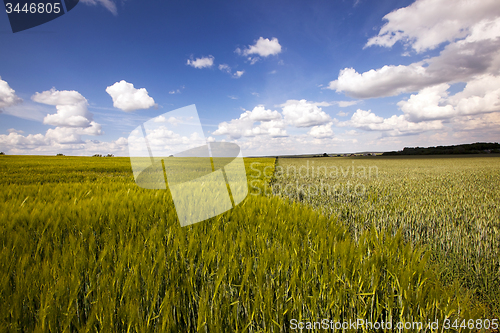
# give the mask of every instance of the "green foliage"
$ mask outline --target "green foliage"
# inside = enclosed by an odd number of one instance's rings
[[[484,315],[484,308],[473,307],[468,295],[458,284],[443,285],[424,248],[405,241],[405,232],[393,234],[375,229],[352,238],[337,216],[328,217],[309,207],[277,197],[250,195],[237,207],[217,217],[183,228],[179,226],[169,190],[144,190],[135,185],[128,158],[99,159],[71,157],[28,157],[7,156],[0,161],[0,331],[12,332],[289,332],[292,317],[299,320],[325,318],[344,320],[360,318],[375,321],[429,321],[459,318],[477,318]],[[247,170],[253,188],[268,192],[263,170],[268,167],[274,170],[275,159],[245,159]]]

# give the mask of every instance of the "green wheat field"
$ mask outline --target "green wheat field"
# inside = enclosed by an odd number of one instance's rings
[[[500,157],[401,157],[245,158],[249,190],[249,196],[235,208],[211,219],[186,227],[180,227],[169,191],[142,189],[135,184],[129,158],[0,156],[0,332],[293,332],[291,321],[315,321],[327,318],[334,321],[365,320],[373,322],[439,322],[439,330],[425,328],[421,331],[494,331],[475,324],[472,330],[462,322],[486,323],[481,319],[500,318]],[[448,330],[441,326],[446,320],[456,325]],[[374,331],[366,327],[353,331]]]

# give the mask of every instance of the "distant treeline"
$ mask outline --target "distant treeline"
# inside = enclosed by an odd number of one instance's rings
[[[496,153],[500,153],[500,143],[483,143],[479,142],[477,143],[467,144],[447,146],[427,147],[428,148],[420,147],[406,147],[401,151],[384,152],[382,155],[384,156],[403,155],[433,155],[456,154],[473,154]]]

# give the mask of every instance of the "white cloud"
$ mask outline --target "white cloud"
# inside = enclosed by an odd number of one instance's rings
[[[397,104],[410,121],[432,120],[449,118],[456,113],[452,105],[442,105],[448,96],[447,90],[450,87],[447,83],[425,88],[415,95],[411,95],[407,101],[401,101]]]
[[[281,137],[277,137],[271,138],[267,136],[255,136],[235,141],[240,146],[247,156],[272,156],[303,153],[324,153],[327,146],[326,151],[329,152],[342,151],[356,143],[356,139],[337,138],[333,137],[315,138],[306,134],[300,135]]]
[[[497,140],[499,139],[494,138],[499,136],[498,128],[500,127],[500,112],[495,112],[486,114],[467,116],[463,116],[455,117],[451,122],[452,128],[454,129],[455,133],[459,133],[459,131],[464,131],[466,135],[483,134],[483,136],[489,137],[488,141]]]
[[[87,110],[87,105],[84,103],[78,103],[80,104],[68,105],[56,105],[57,113],[55,114],[49,114],[44,118],[43,123],[49,125],[67,127],[87,127],[91,125],[92,118],[92,114]]]
[[[248,57],[247,59],[250,63],[250,65],[253,65],[260,60],[260,57]]]
[[[353,115],[349,121],[339,122],[336,126],[343,127],[345,126],[359,128],[369,131],[383,131],[386,135],[395,136],[409,134],[415,134],[427,131],[442,129],[443,125],[441,121],[438,120],[422,122],[409,122],[404,115],[398,116],[394,115],[389,118],[383,118],[374,114],[369,110],[367,111],[358,109]]]
[[[180,133],[177,131],[173,131],[168,127],[163,125],[146,128],[147,139],[153,155],[166,156],[197,147],[201,146],[206,144],[206,140],[204,135],[197,132],[188,132],[184,131]],[[133,130],[128,138],[129,148],[130,151],[142,151],[143,145],[143,137],[141,131]]]
[[[413,46],[420,50],[434,47],[442,42],[451,41],[437,56],[405,66],[386,65],[378,69],[372,69],[363,73],[358,73],[354,68],[346,68],[341,70],[337,80],[331,81],[328,88],[352,96],[360,98],[369,98],[389,96],[412,92],[443,83],[467,82],[479,75],[491,73],[497,74],[500,70],[500,16],[499,2],[489,0],[476,2],[470,1],[457,1],[457,9],[444,0],[435,1],[422,0],[407,8],[420,8],[412,19],[407,18],[400,23],[413,25],[421,22],[428,25],[430,30],[419,35],[412,36]],[[392,46],[394,42],[404,37],[404,32],[400,31],[385,35],[380,39],[380,43],[386,46]],[[462,22],[455,22],[458,11],[465,15],[469,9],[471,13],[471,21],[461,28]],[[436,6],[450,7],[449,11],[434,11],[429,9],[435,8],[430,3]],[[441,26],[441,21],[448,22],[454,32],[449,32]],[[473,9],[468,8],[469,5],[477,8]],[[429,4],[428,8],[422,4]],[[433,19],[428,19],[429,14]],[[441,31],[444,35],[440,37]],[[448,36],[457,36],[452,38]]]
[[[336,104],[340,107],[346,107],[358,104],[360,102],[358,101],[338,101],[334,102]]]
[[[22,102],[22,99],[18,97],[15,93],[15,90],[11,88],[7,82],[1,79],[1,76],[0,78],[0,109],[18,104]]]
[[[349,112],[340,111],[336,114],[339,116],[343,117],[349,115]]]
[[[397,104],[409,120],[414,121],[441,119],[447,119],[458,116],[470,115],[500,111],[500,76],[484,75],[476,78],[468,82],[463,91],[448,98],[448,90],[450,86],[447,83],[426,88],[413,95],[406,101],[401,101]]]
[[[234,78],[239,78],[245,73],[244,69],[243,71],[236,71],[233,75]]]
[[[62,127],[66,127],[83,128],[91,126],[93,115],[87,110],[88,102],[78,91],[59,91],[53,88],[51,90],[40,93],[35,93],[31,98],[33,101],[48,105],[56,105],[57,114],[47,114],[43,120],[44,125],[45,124]]]
[[[112,97],[114,107],[118,108],[126,112],[134,111],[140,109],[147,109],[152,107],[156,105],[153,98],[149,96],[147,90],[144,88],[136,89],[133,84],[129,83],[124,80],[122,80],[106,88],[106,92]]]
[[[178,118],[172,117],[172,116],[167,119],[163,115],[157,116],[159,117],[154,118],[153,122],[158,123],[169,123],[173,125],[177,125],[178,123],[182,122],[182,120]]]
[[[228,94],[228,98],[235,100],[239,99],[238,98],[237,96],[229,95]]]
[[[262,121],[281,120],[282,118],[281,114],[277,111],[272,111],[268,108],[267,111],[263,105],[261,105],[254,107],[253,111],[247,111],[241,115],[243,116],[241,117],[247,117],[252,120],[255,121]]]
[[[312,127],[308,134],[316,138],[322,138],[333,137],[334,135],[332,128],[333,123],[331,122],[326,124]]]
[[[181,93],[184,88],[185,90],[185,86],[184,85],[179,88],[178,89],[169,91],[169,94],[179,94]]]
[[[197,58],[196,60],[188,59],[187,61],[187,65],[192,66],[192,67],[201,69],[202,68],[212,67],[214,62],[214,58],[211,54],[207,57]]]
[[[249,45],[246,49],[242,50],[238,48],[234,51],[237,53],[246,56],[253,54],[256,54],[260,56],[265,57],[272,55],[276,55],[282,52],[282,47],[279,43],[278,39],[274,37],[270,40],[266,38],[260,37],[255,43],[254,45]],[[252,60],[256,58],[250,58],[249,60],[253,63],[259,59]]]
[[[59,91],[53,88],[51,90],[40,93],[36,93],[31,97],[33,101],[44,104],[51,105],[74,105],[83,103],[87,105],[87,101],[78,91]]]
[[[62,144],[73,143],[81,143],[85,142],[81,139],[81,135],[99,135],[103,134],[101,129],[101,125],[94,122],[91,122],[90,126],[85,128],[56,127],[55,129],[48,129],[45,135],[45,138],[51,141]]]
[[[429,49],[433,49],[445,42],[452,42],[457,39],[464,38],[480,21],[491,19],[500,15],[500,7],[497,0],[418,0],[409,6],[396,10],[383,17],[387,22],[379,31],[378,35],[369,39],[366,46],[378,45],[391,48],[398,40],[410,46],[417,52],[422,52]]]
[[[25,132],[21,130],[17,130],[13,128],[11,128],[7,130],[9,133],[15,133],[22,134]]]
[[[289,100],[281,105],[286,123],[296,127],[309,127],[326,124],[331,121],[331,117],[324,112],[319,106],[325,106],[331,104],[325,102],[321,103],[313,103],[303,99],[301,100]]]
[[[44,135],[40,134],[33,135],[31,134],[26,136],[16,133],[11,133],[7,135],[0,135],[0,145],[8,150],[13,148],[26,149],[32,149],[42,145],[48,145]]]
[[[81,2],[86,4],[89,5],[94,5],[100,4],[110,11],[113,15],[117,15],[117,8],[115,3],[111,0],[81,0]]]
[[[86,99],[77,91],[59,91],[53,88],[51,90],[40,93],[36,93],[32,96],[32,100],[39,103],[50,105],[55,105],[57,113],[53,114],[48,114],[43,120],[44,124],[56,126],[54,129],[48,129],[45,135],[40,134],[24,136],[19,136],[18,133],[11,132],[8,137],[3,137],[3,140],[14,149],[34,149],[34,152],[46,152],[55,147],[59,149],[66,144],[83,144],[82,135],[88,135],[95,136],[103,134],[101,125],[92,120],[93,116],[87,109],[88,104]]]
[[[469,81],[463,91],[454,95],[449,98],[449,102],[454,105],[459,114],[466,115],[496,111],[500,111],[500,76],[484,75],[473,80]]]
[[[226,135],[233,139],[237,139],[243,136],[247,137],[252,136],[259,135],[282,136],[286,136],[285,126],[281,115],[278,111],[266,110],[264,106],[260,105],[255,107],[252,111],[246,111],[240,115],[240,119],[234,119],[228,122],[224,122],[220,123],[218,129],[211,134],[216,135]],[[255,122],[260,122],[260,125],[254,126]]]
[[[405,66],[386,65],[376,70],[372,69],[363,73],[358,73],[352,68],[346,68],[340,72],[337,80],[331,81],[328,88],[358,98],[370,98],[390,96],[417,91],[427,87],[443,83],[465,82],[479,75],[498,72],[500,68],[500,38],[493,40],[486,40],[469,42],[461,41],[446,46],[439,56]]]
[[[231,73],[231,67],[229,65],[225,64],[221,64],[218,66],[219,70],[220,70],[227,73]]]
[[[126,143],[126,139],[122,138],[111,142],[105,142],[101,143],[95,140],[82,141],[80,135],[96,135],[102,133],[100,125],[93,122],[91,126],[86,128],[79,128],[59,127],[47,130],[46,134],[31,134],[24,136],[16,131],[6,135],[0,135],[0,145],[5,148],[8,153],[13,154],[54,154],[64,152],[74,155],[91,155],[94,153],[121,153],[125,156]]]
[[[221,64],[218,66],[219,70],[220,70],[231,75],[232,75],[233,78],[240,78],[245,72],[244,70],[240,71],[236,71],[236,72],[232,74],[231,68],[229,65],[225,64]]]

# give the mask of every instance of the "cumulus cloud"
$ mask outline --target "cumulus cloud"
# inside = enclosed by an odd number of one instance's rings
[[[454,105],[459,114],[464,115],[500,111],[500,76],[485,75],[468,82],[463,91],[456,94],[449,99],[449,102]]]
[[[50,105],[71,105],[83,103],[87,104],[87,101],[79,92],[75,91],[59,91],[53,88],[51,90],[40,93],[36,93],[32,96],[32,100],[39,103]]]
[[[167,156],[175,152],[184,151],[193,148],[201,146],[206,144],[205,136],[196,132],[189,133],[185,132],[180,133],[172,130],[167,126],[162,125],[151,127],[150,125],[146,130],[148,143],[154,155],[158,155]],[[129,148],[130,151],[142,151],[143,147],[143,138],[141,130],[133,130],[128,138]]]
[[[266,38],[260,37],[255,43],[254,45],[250,45],[246,48],[242,50],[237,48],[235,52],[242,55],[246,56],[256,54],[262,57],[267,57],[271,55],[276,55],[282,52],[282,47],[279,43],[278,39],[274,37],[271,40]],[[253,61],[254,58],[251,58],[248,60]],[[258,59],[251,63],[255,63]]]
[[[455,117],[451,122],[452,127],[456,134],[462,131],[467,135],[480,133],[490,138],[489,140],[495,140],[495,136],[498,137],[498,129],[500,126],[500,112],[493,112],[491,113],[468,116],[463,116]]]
[[[116,140],[109,142],[102,142],[95,140],[87,140],[83,141],[76,136],[72,132],[63,134],[61,133],[65,130],[75,130],[70,128],[66,128],[63,130],[48,130],[45,135],[41,134],[32,134],[24,136],[18,133],[11,133],[8,135],[0,135],[0,144],[7,153],[12,154],[49,154],[64,153],[74,155],[83,155],[90,156],[97,153],[102,154],[107,154],[109,153],[117,155],[126,156],[127,152],[127,139],[122,137]]]
[[[311,152],[321,153],[325,153],[325,147],[328,147],[326,151],[343,151],[348,147],[352,148],[357,141],[356,139],[339,138],[333,137],[315,138],[306,134],[301,135],[292,135],[284,137],[278,137],[270,138],[267,136],[257,136],[246,138],[237,142],[245,153],[251,156],[264,156],[294,154],[302,152],[313,153]]]
[[[308,133],[308,137],[322,138],[333,137],[333,132],[332,127],[333,123],[331,118],[323,111],[320,106],[327,106],[332,104],[325,102],[309,102],[305,100],[289,100],[281,105],[282,109],[282,113],[275,110],[266,109],[263,105],[258,105],[251,111],[247,110],[241,114],[239,118],[226,122],[220,123],[217,130],[212,133],[214,135],[226,135],[233,140],[245,137],[265,136],[273,138],[288,136],[286,129],[287,124],[298,128],[311,127]]]
[[[42,145],[48,145],[44,135],[40,134],[36,134],[34,135],[30,134],[26,136],[24,136],[18,133],[13,132],[7,135],[0,135],[0,145],[8,150],[13,148],[30,149],[36,148]]]
[[[331,121],[331,117],[324,112],[319,106],[326,106],[331,104],[325,102],[321,103],[313,103],[303,99],[301,100],[289,100],[281,105],[286,123],[296,127],[310,127],[314,126],[323,125]]]
[[[422,0],[415,2],[412,6],[401,9],[394,13],[403,12],[408,9],[416,17],[402,19],[401,24],[425,24],[429,26],[429,31],[423,31],[421,36],[406,37],[404,27],[396,32],[384,34],[379,39],[379,44],[390,47],[398,40],[409,37],[413,46],[420,50],[434,47],[443,42],[450,41],[438,55],[434,57],[405,66],[386,65],[378,69],[372,69],[363,73],[359,73],[353,68],[346,68],[340,71],[337,80],[331,81],[328,88],[358,98],[371,98],[389,96],[418,91],[424,88],[444,83],[466,82],[478,76],[490,73],[498,73],[500,69],[500,10],[497,1],[490,0],[477,2],[469,1],[457,1],[457,6],[450,6],[447,0],[433,1]],[[465,26],[461,27],[462,21],[455,21],[461,15],[469,15],[469,9],[471,17],[470,21],[464,18]],[[434,8],[431,4],[437,6],[451,9],[439,12],[428,9]],[[448,22],[450,26],[448,30],[441,27],[441,22]],[[416,29],[414,34],[420,34],[420,30]],[[371,39],[370,45],[374,45],[375,41]],[[421,8],[414,13],[416,7]],[[458,16],[457,11],[463,13]]]
[[[45,135],[45,139],[58,143],[62,144],[75,143],[81,143],[85,142],[81,139],[81,135],[99,135],[103,134],[101,127],[101,125],[94,122],[91,122],[90,126],[85,128],[58,127],[54,129],[48,129]]]
[[[442,84],[422,89],[418,94],[412,94],[408,100],[401,101],[397,104],[410,121],[416,121],[442,119],[447,119],[458,116],[470,115],[500,111],[500,76],[495,76],[488,74],[476,78],[468,82],[463,91],[449,97],[448,94],[449,84]]]
[[[483,40],[470,42],[454,43],[446,46],[439,56],[405,66],[386,65],[379,69],[373,69],[360,74],[354,68],[346,68],[341,70],[337,80],[331,81],[328,88],[358,98],[373,98],[398,95],[402,93],[414,92],[427,87],[443,83],[465,82],[479,75],[498,72],[500,68],[500,37],[493,40]]]
[[[212,133],[214,135],[226,135],[233,139],[237,139],[243,137],[249,137],[257,135],[269,135],[274,137],[281,136],[286,136],[285,125],[281,115],[278,111],[274,111],[267,109],[264,106],[260,105],[255,107],[252,111],[246,111],[240,115],[239,119],[234,119],[228,122],[224,122],[220,123],[217,130]],[[261,123],[259,125],[255,126],[256,121]]]
[[[56,105],[57,113],[55,114],[49,114],[44,118],[43,123],[49,125],[67,127],[87,127],[91,125],[91,121],[92,117],[91,113],[87,110],[87,106],[81,102],[80,104],[70,105]]]
[[[408,119],[412,121],[432,120],[449,118],[456,113],[452,105],[442,105],[448,96],[448,92],[447,91],[450,86],[447,83],[425,88],[417,94],[413,95],[406,101],[400,101],[398,105],[402,111],[406,114]]]
[[[497,0],[417,0],[410,6],[396,10],[383,17],[387,22],[380,30],[377,36],[370,38],[365,47],[376,45],[387,47],[392,47],[396,42],[400,41],[410,46],[417,52],[422,52],[429,49],[433,49],[442,43],[466,37],[474,27],[485,20],[493,19],[500,15],[500,7]]]
[[[0,78],[0,110],[4,108],[12,106],[18,104],[22,102],[22,99],[20,98],[15,94],[15,90],[11,88],[7,82],[1,79],[1,76]]]
[[[322,138],[333,137],[334,133],[332,129],[333,122],[331,122],[326,124],[312,127],[308,134],[314,137],[315,138]]]
[[[212,67],[214,62],[214,58],[211,54],[207,57],[197,58],[196,60],[188,59],[187,61],[187,65],[191,66],[198,69]]]
[[[147,90],[144,88],[136,89],[133,84],[129,83],[124,80],[122,80],[106,88],[106,92],[112,97],[114,107],[118,108],[126,112],[134,111],[140,109],[147,109],[157,105],[155,103],[153,98],[149,96]]]
[[[353,115],[349,121],[339,122],[336,126],[343,127],[345,126],[358,128],[369,131],[381,131],[390,136],[394,136],[412,134],[417,134],[425,131],[442,129],[443,125],[441,121],[438,120],[422,122],[414,122],[408,121],[404,115],[400,115],[398,116],[394,115],[389,118],[384,118],[376,115],[369,110],[367,111],[358,109]]]
[[[49,105],[55,105],[57,113],[53,114],[47,114],[43,120],[44,124],[56,126],[54,129],[48,129],[45,135],[39,134],[34,135],[22,136],[17,132],[12,132],[7,136],[2,137],[5,143],[13,147],[12,149],[34,149],[34,152],[45,152],[57,146],[59,148],[66,144],[83,144],[82,135],[88,135],[95,136],[103,134],[101,125],[92,120],[93,116],[87,109],[88,103],[86,99],[77,91],[59,91],[54,88],[40,93],[36,93],[32,96],[32,100],[38,103]]]
[[[111,0],[81,0],[81,2],[86,4],[89,5],[95,5],[99,4],[103,6],[108,10],[114,15],[117,15],[117,8],[115,3]]]
[[[53,89],[40,93],[36,93],[30,98],[35,102],[48,105],[56,105],[57,114],[47,114],[43,120],[44,124],[63,127],[80,127],[82,128],[91,126],[93,115],[87,110],[88,102],[78,91],[59,91],[54,88]]]

